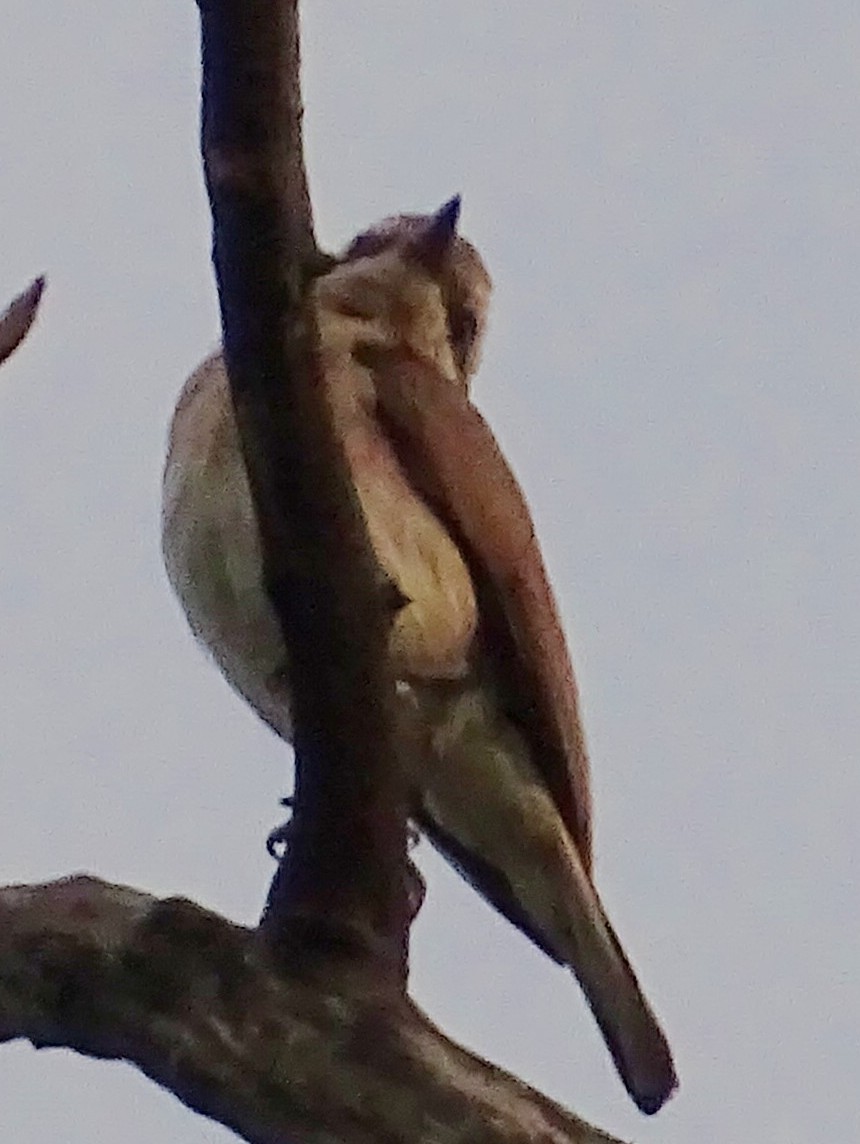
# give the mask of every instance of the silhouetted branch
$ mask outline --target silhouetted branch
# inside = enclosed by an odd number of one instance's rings
[[[133,889],[81,876],[48,884],[0,889],[0,1041],[25,1036],[39,1047],[67,1046],[90,1056],[129,1060],[189,1106],[231,1128],[252,1144],[379,1144],[618,1144],[511,1076],[454,1045],[408,1001],[393,996],[390,1006],[353,988],[341,990],[335,980],[304,981],[273,968],[267,947],[251,932],[181,899],[159,900]]]
[[[294,0],[200,0],[203,49],[203,153],[214,226],[214,257],[220,297],[226,363],[262,535],[267,586],[291,653],[288,669],[296,731],[297,777],[289,852],[271,892],[263,928],[276,937],[286,957],[312,957],[346,941],[346,956],[370,955],[380,979],[403,979],[410,908],[403,885],[406,865],[406,795],[392,732],[393,683],[385,666],[391,611],[385,607],[384,583],[365,532],[362,514],[332,427],[315,347],[317,338],[306,290],[314,275],[326,264],[315,247],[302,149],[297,12]]]

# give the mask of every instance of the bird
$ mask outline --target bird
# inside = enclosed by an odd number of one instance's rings
[[[557,607],[525,497],[488,424],[469,397],[487,322],[492,280],[477,249],[458,232],[460,201],[457,196],[432,214],[396,214],[357,236],[312,287],[329,406],[376,559],[403,601],[391,627],[388,654],[399,698],[420,726],[424,748],[408,761],[412,819],[446,858],[485,899],[540,948],[577,977],[628,1093],[642,1112],[655,1113],[678,1086],[671,1049],[602,905],[593,880],[590,770],[575,678]],[[222,356],[215,352],[188,378],[173,415],[163,482],[162,541],[167,573],[195,636],[210,652],[230,684],[283,739],[292,739],[291,711],[284,667],[288,652],[264,588],[260,543]]]

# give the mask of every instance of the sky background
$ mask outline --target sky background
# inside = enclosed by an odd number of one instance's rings
[[[582,689],[595,778],[597,883],[677,1054],[682,1090],[662,1114],[646,1121],[627,1099],[575,983],[499,919],[422,844],[429,897],[414,930],[412,992],[446,1031],[607,1129],[642,1144],[791,1144],[808,1141],[853,1144],[860,1124],[860,923],[858,911],[860,584],[860,385],[860,13],[855,2],[532,3],[308,0],[304,25],[307,156],[320,243],[331,249],[388,212],[429,210],[461,191],[464,231],[482,250],[497,283],[492,328],[475,394],[526,487],[563,612]],[[0,49],[0,307],[42,270],[50,280],[37,328],[0,375],[0,879],[24,883],[84,870],[160,894],[183,894],[244,924],[256,920],[273,870],[263,845],[291,779],[287,752],[228,689],[189,635],[160,565],[159,486],[167,420],[184,377],[218,339],[207,213],[197,148],[198,26],[193,2],[6,0]],[[0,1138],[18,1143],[227,1144],[233,1134],[192,1113],[130,1068],[17,1044],[0,1048]]]

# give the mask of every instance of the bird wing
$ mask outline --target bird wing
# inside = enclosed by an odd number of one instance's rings
[[[577,690],[566,642],[525,497],[487,422],[469,400],[465,388],[443,376],[435,367],[402,351],[380,351],[367,347],[366,360],[374,372],[380,422],[390,437],[408,477],[424,495],[463,548],[477,585],[483,634],[492,648],[509,712],[534,746],[533,758],[576,845],[585,871],[591,871],[591,811],[589,765],[579,712]]]

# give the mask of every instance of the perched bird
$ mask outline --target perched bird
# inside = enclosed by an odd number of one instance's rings
[[[314,288],[329,402],[377,559],[406,602],[395,618],[388,646],[400,698],[421,726],[425,748],[409,760],[414,819],[439,849],[479,892],[552,958],[573,970],[585,993],[625,1084],[640,1109],[653,1114],[677,1086],[669,1047],[602,907],[592,881],[589,768],[571,664],[526,501],[488,426],[469,400],[469,384],[477,366],[492,285],[478,252],[457,233],[459,198],[433,215],[400,215],[357,237]],[[174,414],[164,480],[163,545],[168,573],[196,636],[208,648],[231,684],[280,736],[291,738],[290,709],[283,668],[287,653],[263,586],[259,539],[221,355],[205,360],[187,382]]]

